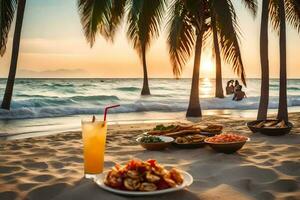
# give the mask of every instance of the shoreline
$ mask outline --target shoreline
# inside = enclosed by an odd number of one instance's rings
[[[194,184],[185,191],[190,195],[180,198],[190,200],[197,198],[189,198],[191,195],[200,199],[215,199],[219,197],[235,199],[297,199],[300,195],[300,145],[300,113],[291,113],[290,117],[295,126],[291,134],[279,137],[270,137],[259,134],[252,134],[245,125],[246,119],[234,119],[215,116],[205,116],[199,124],[215,123],[224,125],[224,131],[231,131],[252,137],[250,141],[238,153],[230,155],[218,153],[207,147],[192,150],[171,148],[160,152],[147,151],[135,143],[135,138],[140,134],[152,128],[156,123],[129,125],[121,124],[109,127],[106,146],[105,169],[109,169],[115,162],[123,163],[132,158],[144,159],[153,158],[164,164],[175,166],[191,173],[194,178]],[[0,199],[51,199],[55,197],[59,199],[81,199],[85,198],[94,199],[127,199],[101,190],[92,183],[83,179],[83,166],[81,132],[77,131],[10,141],[0,141],[1,152],[0,157],[0,186]],[[82,190],[86,186],[91,190]]]
[[[71,131],[81,131],[81,119],[85,119],[93,115],[77,115],[73,116],[58,117],[46,118],[23,119],[11,120],[0,120],[0,141],[11,140],[34,137],[43,136],[66,132]],[[109,114],[108,121],[109,126],[112,126],[125,124],[140,124],[140,125],[152,123],[162,123],[182,121],[191,122],[197,121],[201,121],[201,119],[197,118],[186,119],[185,112],[137,112],[135,113],[131,113]],[[203,110],[203,117],[213,116],[218,115],[216,116],[222,117],[236,119],[242,118],[246,120],[251,120],[255,119],[257,114],[257,110]],[[300,107],[289,107],[289,114],[296,113],[300,112]],[[276,109],[269,109],[269,116],[274,117],[277,111]],[[102,117],[101,115],[98,117]]]

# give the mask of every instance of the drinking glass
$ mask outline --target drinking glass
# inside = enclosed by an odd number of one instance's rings
[[[105,121],[100,121],[82,120],[82,133],[83,143],[84,165],[84,173],[86,178],[94,178],[99,174],[103,172],[104,165],[104,161],[105,145],[106,141],[107,125]]]

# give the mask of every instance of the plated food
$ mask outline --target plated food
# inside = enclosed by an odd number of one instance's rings
[[[166,126],[162,124],[161,124],[159,125],[158,125],[154,128],[146,133],[145,132],[146,135],[157,136],[165,136],[174,138],[175,140],[173,143],[175,147],[182,148],[196,148],[201,147],[205,145],[204,139],[208,136],[213,136],[222,132],[223,126],[221,125],[214,124],[210,124],[206,126],[191,125],[187,124],[168,125]]]
[[[181,136],[189,134],[199,134],[201,130],[200,128],[192,125],[180,125],[182,124],[177,125],[173,125],[165,126],[161,124],[162,125],[157,125],[154,129],[147,132],[148,135],[160,135],[167,136],[175,138]]]
[[[256,124],[255,127],[260,128],[286,128],[287,126],[284,120],[278,121],[280,120],[271,120],[267,121],[262,121]]]
[[[191,144],[196,143],[203,142],[206,137],[199,134],[194,134],[196,135],[190,135],[181,137],[177,137],[175,140],[176,143],[179,144]]]
[[[163,136],[158,136],[144,135],[140,137],[135,140],[144,148],[150,150],[162,150],[170,146],[170,144],[175,140],[171,137]]]
[[[204,141],[206,137],[199,134],[194,134],[196,135],[189,135],[181,137],[177,137],[175,141],[173,143],[174,146],[180,148],[186,149],[190,149],[197,148],[205,146],[205,142]]]
[[[206,127],[202,128],[201,127],[201,132],[206,132],[210,133],[217,134],[221,133],[223,129],[223,127],[224,126],[215,124],[211,124]]]
[[[141,161],[137,160],[132,160],[124,166],[116,165],[108,172],[104,182],[105,185],[113,188],[121,190],[138,191],[142,191],[146,192],[166,189],[176,187],[182,184],[184,180],[183,176],[180,171],[175,168],[168,170],[154,160]]]
[[[278,136],[282,135],[287,134],[290,132],[293,127],[293,124],[289,122],[287,122],[276,120],[268,119],[270,120],[258,120],[252,121],[247,123],[248,128],[254,133],[259,132],[266,135],[273,136]]]
[[[237,151],[243,147],[245,143],[249,140],[249,138],[241,135],[230,133],[223,133],[225,134],[216,135],[216,136],[205,139],[205,142],[213,149],[218,152],[227,153],[233,153]]]
[[[243,142],[248,140],[248,137],[243,136],[241,135],[230,133],[225,133],[223,134],[217,135],[213,137],[208,138],[204,141],[212,143],[218,143],[222,144],[226,143],[230,143]]]
[[[103,173],[96,177],[95,182],[98,186],[107,191],[122,195],[131,196],[146,196],[163,194],[178,191],[183,189],[189,186],[193,183],[193,177],[187,172],[174,168],[167,168],[153,160],[142,161],[138,160],[130,160],[125,166],[117,165],[113,167],[110,171]]]
[[[175,138],[187,135],[199,134],[203,135],[212,136],[218,134],[222,132],[223,126],[221,125],[214,124],[210,124],[206,126],[199,126],[182,124],[165,126],[161,124],[162,125],[158,125],[152,130],[148,131],[147,134],[150,135],[162,135],[171,137]]]
[[[156,136],[143,136],[139,141],[139,142],[144,143],[160,143],[164,141],[160,138],[161,137]]]

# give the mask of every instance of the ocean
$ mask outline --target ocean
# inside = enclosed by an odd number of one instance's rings
[[[154,115],[156,119],[168,119],[176,116],[175,118],[183,117],[188,105],[191,83],[191,79],[150,79],[149,82],[152,96],[140,96],[142,83],[142,79],[96,79],[17,79],[15,85],[11,111],[0,110],[0,134],[7,135],[26,132],[32,132],[33,129],[42,130],[42,127],[54,125],[67,119],[72,119],[70,123],[73,123],[81,117],[87,115],[99,115],[103,113],[103,109],[106,105],[115,104],[121,104],[119,108],[109,111],[116,118],[110,117],[111,121],[152,120]],[[204,78],[200,80],[200,94],[201,108],[207,112],[215,110],[220,111],[248,111],[255,112],[258,106],[260,93],[260,79],[247,79],[247,88],[243,88],[247,96],[244,100],[237,102],[231,100],[232,96],[230,95],[223,99],[214,98],[214,92],[215,84],[213,79]],[[290,79],[288,82],[288,106],[296,108],[300,106],[300,79]],[[272,79],[270,83],[270,100],[269,109],[276,109],[278,105],[279,82],[278,79]],[[6,80],[0,78],[0,96],[2,97],[4,92]],[[225,90],[226,83],[228,79],[224,79],[223,84]],[[80,123],[75,126],[78,128]]]

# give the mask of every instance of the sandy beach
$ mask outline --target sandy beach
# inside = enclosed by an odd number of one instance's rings
[[[136,136],[153,127],[156,124],[116,125],[112,126],[108,129],[105,163],[106,170],[116,162],[124,163],[130,159],[135,158],[144,159],[153,158],[166,165],[172,165],[189,172],[194,178],[194,183],[186,190],[171,194],[162,195],[159,199],[234,199],[238,200],[249,199],[300,199],[300,113],[292,113],[289,120],[295,125],[291,134],[278,137],[270,137],[259,134],[252,134],[245,125],[246,121],[242,119],[234,119],[215,116],[205,116],[199,124],[215,123],[224,125],[224,131],[231,131],[249,136],[251,140],[237,153],[230,155],[215,152],[208,147],[189,150],[171,148],[161,152],[147,151],[135,143]],[[91,181],[83,178],[83,165],[81,132],[68,132],[54,135],[9,141],[1,141],[0,146],[0,199],[84,199],[130,199],[130,198],[109,193],[99,188]],[[158,197],[149,197],[144,199],[155,199]]]

